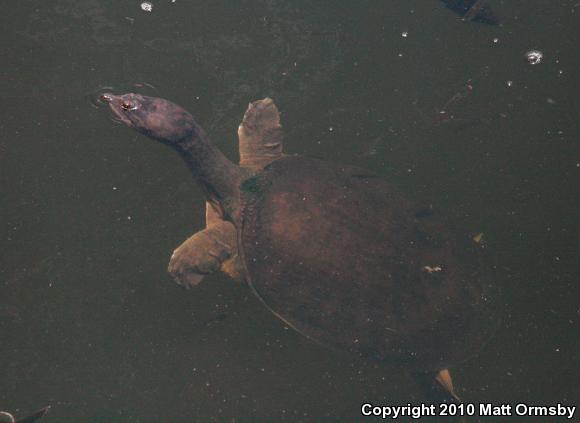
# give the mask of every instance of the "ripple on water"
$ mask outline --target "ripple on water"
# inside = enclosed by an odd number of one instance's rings
[[[156,87],[149,83],[145,82],[134,82],[132,83],[113,85],[104,84],[98,87],[89,93],[88,93],[87,97],[92,106],[99,109],[107,107],[107,103],[102,98],[103,94],[110,93],[122,94],[132,92],[148,96],[157,96],[158,94]]]

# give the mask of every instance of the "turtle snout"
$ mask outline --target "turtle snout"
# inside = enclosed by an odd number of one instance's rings
[[[100,97],[101,101],[108,104],[110,108],[117,120],[131,127],[131,122],[128,118],[125,113],[128,111],[132,110],[132,106],[121,96],[117,96],[110,93],[103,93]]]
[[[125,110],[125,111],[130,110],[134,108],[132,104],[129,100],[125,99],[124,96],[117,96],[110,93],[104,93],[100,95],[100,100],[105,103],[108,103],[110,107],[114,107]]]
[[[103,103],[107,103],[112,108],[116,106],[120,106],[122,102],[121,97],[113,95],[114,94],[108,93],[102,93],[99,98]]]
[[[100,98],[102,101],[109,103],[112,101],[114,96],[112,94],[108,93],[105,93],[101,95]]]

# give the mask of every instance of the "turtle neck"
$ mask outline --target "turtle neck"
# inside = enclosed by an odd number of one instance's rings
[[[173,145],[182,158],[205,193],[207,201],[211,203],[224,219],[232,220],[238,207],[239,201],[239,185],[242,177],[240,168],[227,159],[220,150],[213,145],[204,131],[198,124],[194,122],[191,137]]]

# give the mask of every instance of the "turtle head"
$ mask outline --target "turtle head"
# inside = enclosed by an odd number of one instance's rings
[[[128,126],[147,136],[170,146],[177,147],[183,142],[190,141],[197,127],[192,116],[181,107],[167,100],[130,93],[117,96],[109,93],[101,94],[101,99],[108,104],[116,118]]]

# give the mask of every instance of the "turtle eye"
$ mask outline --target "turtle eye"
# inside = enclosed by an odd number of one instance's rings
[[[121,106],[124,111],[128,111],[133,109],[134,108],[132,104],[126,101],[122,101],[124,102],[121,105]]]

